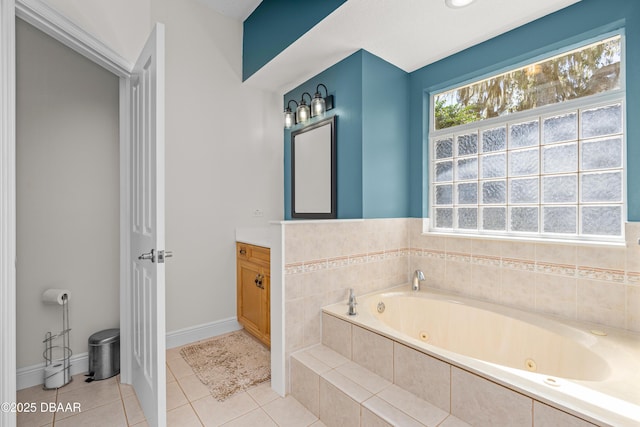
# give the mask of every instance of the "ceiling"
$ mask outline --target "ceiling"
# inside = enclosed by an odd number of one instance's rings
[[[529,22],[575,3],[581,0],[477,0],[465,8],[453,9],[446,6],[444,0],[348,0],[342,5],[249,78],[245,83],[280,93],[285,93],[322,71],[362,48],[408,72],[415,70]],[[224,14],[236,13],[240,20],[250,14],[261,0],[201,0],[206,2]]]
[[[198,0],[225,16],[236,19],[242,22],[250,15],[261,2],[263,0]]]

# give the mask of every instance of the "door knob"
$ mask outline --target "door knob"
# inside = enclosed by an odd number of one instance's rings
[[[150,252],[141,254],[138,258],[140,260],[151,260],[151,262],[155,262],[156,259],[155,255],[155,251],[153,248]]]

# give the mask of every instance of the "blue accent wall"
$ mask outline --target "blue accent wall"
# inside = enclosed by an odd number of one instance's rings
[[[364,50],[362,56],[363,77],[362,82],[363,128],[363,218],[387,218],[408,216],[409,188],[408,146],[409,138],[409,116],[408,112],[409,96],[408,73]]]
[[[243,27],[243,79],[244,81],[284,50],[296,40],[345,2],[346,0],[303,1],[299,0],[264,0],[244,22]]]
[[[628,220],[640,221],[640,40],[640,0],[583,0],[578,3],[439,61],[411,73],[410,84],[410,217],[428,217],[428,199],[424,189],[428,188],[428,154],[427,150],[429,93],[457,85],[491,74],[567,47],[603,33],[621,28],[625,28],[626,44],[627,190]]]
[[[327,116],[337,115],[336,131],[337,147],[337,210],[338,218],[362,218],[363,212],[363,203],[361,195],[362,179],[362,51],[358,51],[288,93],[284,97],[284,104],[293,99],[299,102],[304,92],[314,95],[317,86],[320,82],[327,87],[329,94],[334,95],[334,102],[335,108],[327,112]],[[304,125],[297,125],[288,130],[284,131],[284,163],[285,219],[291,219],[291,132],[299,129]],[[310,124],[323,118],[313,118]],[[309,100],[305,97],[308,105]]]
[[[284,96],[283,105],[292,99],[299,101],[305,91],[313,95],[319,82],[325,84],[330,94],[334,95],[334,110],[327,111],[327,115],[337,115],[337,215],[339,219],[408,217],[408,181],[409,177],[408,154],[408,88],[409,74],[365,51],[360,50],[299,86]],[[297,125],[284,132],[284,165],[285,219],[291,219],[291,133],[303,125]],[[311,123],[323,118],[313,118]]]

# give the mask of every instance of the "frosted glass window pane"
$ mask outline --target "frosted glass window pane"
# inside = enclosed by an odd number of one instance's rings
[[[614,134],[622,132],[622,111],[621,104],[617,104],[609,106],[586,110],[582,112],[581,119],[581,123],[582,137],[585,138]]]
[[[510,225],[512,231],[529,232],[538,232],[538,207],[514,207],[510,209]]]
[[[506,176],[506,156],[506,153],[497,154],[482,156],[481,164],[482,174],[481,172],[482,178],[498,178]]]
[[[457,210],[458,216],[457,214],[458,222],[458,228],[465,229],[477,229],[477,224],[478,208],[460,208]]]
[[[438,205],[449,205],[453,204],[453,185],[449,184],[450,185],[437,185],[435,195],[435,203]]]
[[[573,172],[577,171],[577,159],[578,155],[576,142],[570,144],[554,145],[543,148],[543,173],[552,173]]]
[[[488,181],[482,183],[482,203],[489,204],[504,204],[506,201],[506,182],[503,180],[499,181]]]
[[[539,168],[539,152],[538,147],[534,149],[513,151],[509,155],[509,176],[518,176],[538,174]]]
[[[577,139],[577,113],[572,113],[548,118],[543,121],[543,134],[544,136],[543,141],[545,144],[565,141]]]
[[[577,231],[577,212],[576,207],[544,207],[543,212],[544,232],[557,233],[566,233],[575,234]]]
[[[581,158],[583,170],[587,170],[611,168],[617,168],[622,167],[622,138],[611,138],[607,139],[587,141],[582,143]]]
[[[537,120],[529,122],[511,125],[510,128],[510,141],[509,146],[513,148],[525,147],[529,146],[538,145],[539,141],[539,123]]]
[[[453,161],[445,161],[436,163],[436,175],[435,180],[436,182],[451,181],[453,180]]]
[[[582,202],[622,202],[622,176],[621,172],[609,172],[607,173],[597,173],[583,174],[581,177],[581,196]]]
[[[476,132],[472,134],[462,135],[457,137],[457,145],[458,149],[457,156],[463,156],[477,154],[478,150],[478,136]]]
[[[452,228],[453,224],[453,208],[436,208],[435,211],[435,226],[439,228]]]
[[[509,198],[511,203],[518,204],[525,204],[538,203],[539,179],[537,178],[525,178],[523,179],[513,179],[509,180],[510,184]]]
[[[601,235],[618,236],[622,235],[622,208],[619,206],[586,206],[581,209],[582,221],[582,233],[592,235]]]
[[[483,208],[482,213],[482,228],[485,230],[506,230],[506,208],[502,207],[493,207],[489,208]]]
[[[497,128],[488,130],[482,132],[482,152],[490,152],[502,150],[506,149],[506,128],[504,127]]]
[[[458,180],[462,180],[477,179],[478,173],[478,158],[471,158],[469,159],[461,159],[457,161],[457,171],[456,175]]]
[[[436,150],[436,159],[452,158],[453,154],[453,138],[446,138],[448,139],[439,140],[435,142]]]
[[[465,183],[457,185],[458,203],[461,204],[477,204],[478,200],[478,184],[474,182],[475,183]]]
[[[568,175],[566,176],[561,176],[543,177],[543,191],[542,189],[543,197],[543,203],[575,203],[577,200],[577,175]]]

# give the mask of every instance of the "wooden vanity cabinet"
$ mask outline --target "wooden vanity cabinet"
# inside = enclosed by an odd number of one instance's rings
[[[245,243],[237,242],[236,246],[237,266],[237,312],[238,322],[244,326],[245,330],[253,335],[270,348],[270,249]]]

